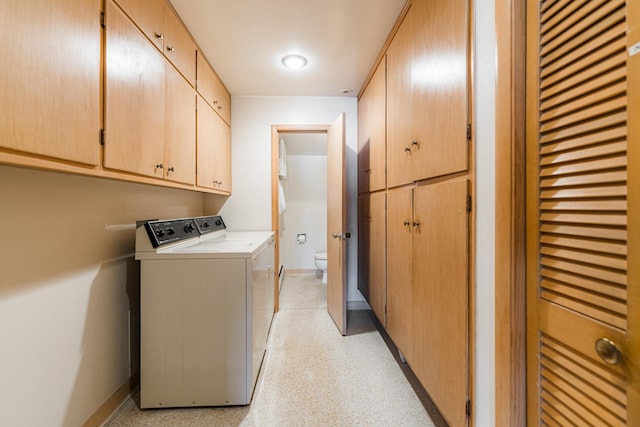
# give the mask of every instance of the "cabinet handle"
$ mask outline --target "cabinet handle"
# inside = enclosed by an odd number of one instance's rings
[[[411,146],[417,146],[419,145],[418,141],[414,140],[413,142],[412,140]]]
[[[154,34],[155,38],[159,39],[163,39],[163,34],[161,33],[154,32]]]
[[[175,50],[175,48],[171,46],[167,46],[167,51],[172,52],[176,51]]]
[[[411,150],[411,148],[409,147],[405,147],[404,150],[406,152],[410,152]]]
[[[419,227],[420,225],[420,223],[418,222],[413,222],[413,226],[415,227]]]
[[[175,171],[174,167],[169,167],[167,171],[169,174],[169,172],[173,172]]]
[[[409,226],[411,223],[408,221],[404,221],[404,226]]]
[[[160,163],[155,165],[156,169],[163,169],[163,165],[164,164]]]

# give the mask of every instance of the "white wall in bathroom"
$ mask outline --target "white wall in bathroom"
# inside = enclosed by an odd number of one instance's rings
[[[351,302],[365,300],[357,289],[357,98],[352,97],[235,96],[232,97],[232,194],[220,209],[214,210],[222,216],[230,230],[271,230],[271,125],[289,125],[332,124],[342,111],[346,113],[346,149],[345,153],[347,174],[347,226],[352,235],[347,245],[347,272],[348,290],[347,299]],[[214,204],[205,196],[205,212],[208,214]]]
[[[286,203],[286,210],[281,216],[280,258],[285,270],[310,270],[315,269],[313,255],[319,251],[326,251],[327,227],[326,202],[327,190],[326,186],[327,174],[326,170],[327,162],[327,155],[287,155],[288,178],[282,181]],[[297,233],[306,233],[306,244],[297,244]]]

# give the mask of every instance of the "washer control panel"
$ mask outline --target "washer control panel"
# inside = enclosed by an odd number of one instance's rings
[[[171,243],[190,238],[197,237],[201,234],[194,218],[185,218],[166,221],[150,221],[144,224],[154,249],[164,244]]]
[[[200,232],[200,234],[204,234],[212,232],[226,229],[226,227],[221,217],[222,216],[205,216],[193,218],[195,221]]]

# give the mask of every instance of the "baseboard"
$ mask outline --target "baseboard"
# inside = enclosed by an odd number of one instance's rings
[[[121,406],[138,387],[139,380],[138,380],[137,376],[131,378],[124,384],[92,415],[87,419],[83,425],[83,427],[99,427],[104,425],[112,416],[115,413],[119,410]]]

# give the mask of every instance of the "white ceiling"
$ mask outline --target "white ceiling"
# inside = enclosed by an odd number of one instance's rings
[[[232,95],[319,96],[340,96],[343,89],[352,90],[344,96],[356,96],[387,37],[407,0],[170,0],[173,6]],[[309,63],[303,70],[288,70],[281,65],[281,57],[293,53],[305,55]]]

